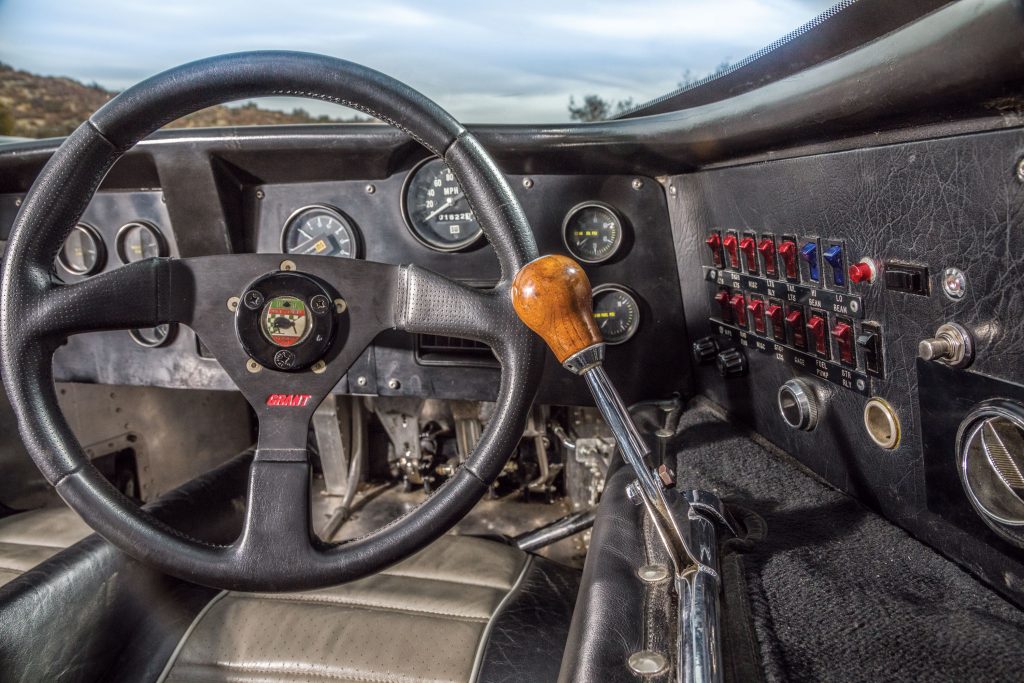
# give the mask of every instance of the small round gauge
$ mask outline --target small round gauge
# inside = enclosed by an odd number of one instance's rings
[[[638,330],[640,313],[636,298],[624,288],[618,285],[607,284],[596,287],[593,291],[593,316],[605,342],[612,345],[624,343],[630,339]]]
[[[623,231],[622,221],[614,210],[608,205],[597,202],[585,202],[574,207],[567,215],[563,222],[563,240],[566,247],[575,258],[587,263],[597,263],[605,261],[615,255],[622,243]]]
[[[165,323],[155,327],[147,328],[133,329],[128,332],[132,340],[143,347],[154,348],[162,346],[170,342],[176,333],[178,326],[174,323]]]
[[[454,174],[442,160],[435,158],[422,163],[410,172],[403,190],[403,210],[408,226],[415,237],[427,246],[438,251],[456,251],[471,245],[481,237],[482,230]]]
[[[106,249],[102,239],[96,230],[90,226],[80,222],[73,229],[62,246],[58,256],[58,262],[63,269],[70,274],[80,276],[92,275],[102,269],[105,263],[106,255]]]
[[[118,256],[122,263],[127,264],[150,258],[162,257],[167,255],[167,244],[160,230],[150,223],[139,221],[132,221],[121,227],[116,236],[116,249]]]
[[[353,223],[336,209],[323,205],[312,205],[300,209],[292,214],[286,222],[282,234],[282,252],[292,254],[332,256],[343,258],[358,258],[358,233]]]

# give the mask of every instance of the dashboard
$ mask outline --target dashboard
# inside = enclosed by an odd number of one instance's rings
[[[362,259],[393,264],[411,263],[478,287],[491,287],[499,278],[498,262],[455,178],[442,161],[389,143],[375,149],[373,135],[366,137],[344,172],[309,166],[318,153],[286,142],[260,156],[258,163],[286,156],[272,171],[207,152],[226,141],[215,139],[197,150],[191,141],[142,144],[125,159],[124,177],[116,167],[54,259],[54,272],[65,282],[77,282],[139,258],[237,252],[312,254],[327,259]],[[534,231],[541,253],[566,253],[583,264],[594,286],[595,319],[610,346],[609,355],[628,401],[637,401],[653,393],[669,395],[685,384],[686,355],[662,354],[663,340],[684,335],[664,184],[651,177],[629,174],[507,173]],[[488,400],[495,397],[499,367],[487,346],[470,340],[394,332],[381,334],[337,387],[340,393]],[[234,386],[191,330],[165,324],[157,328],[73,336],[54,358],[57,380],[229,390]],[[208,192],[209,213],[223,215],[223,229],[190,219],[204,198],[194,195],[175,197],[170,187],[134,188],[150,164],[181,164],[182,154],[203,167],[214,192]],[[538,400],[569,405],[589,405],[590,396],[551,360]],[[22,194],[7,192],[0,196],[0,219],[8,231]],[[632,370],[647,365],[661,370],[653,380]],[[175,210],[182,201],[189,211]],[[359,155],[374,156],[362,164]]]

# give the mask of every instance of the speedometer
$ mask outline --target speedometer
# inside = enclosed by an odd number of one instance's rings
[[[298,210],[287,220],[282,233],[282,251],[289,254],[318,255],[348,258],[356,258],[358,254],[358,234],[352,222],[335,209],[324,205],[311,205]]]
[[[467,199],[453,173],[443,161],[435,158],[423,162],[410,173],[403,191],[403,208],[406,221],[413,235],[428,247],[440,251],[456,251],[471,245],[479,239],[482,232]]]

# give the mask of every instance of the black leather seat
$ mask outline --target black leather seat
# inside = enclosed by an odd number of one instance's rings
[[[52,507],[17,513],[0,519],[0,587],[64,549],[89,535],[92,531],[73,510],[65,507]]]

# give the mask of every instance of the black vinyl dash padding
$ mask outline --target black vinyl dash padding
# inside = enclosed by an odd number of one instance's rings
[[[961,681],[970,680],[1001,681],[1020,680],[1024,672],[1024,614],[956,565],[846,495],[829,487],[791,461],[748,437],[737,425],[722,421],[710,407],[698,406],[683,414],[678,437],[678,481],[687,487],[706,489],[761,516],[767,525],[765,539],[748,547],[742,562],[764,677],[770,681],[818,680],[841,681],[892,680]]]

